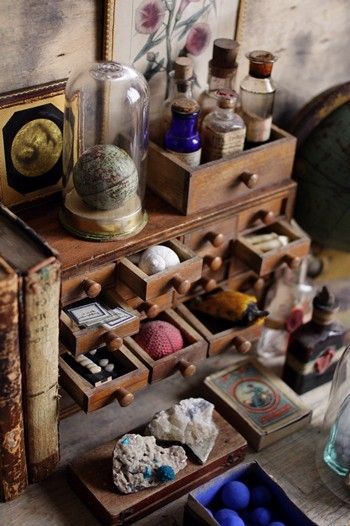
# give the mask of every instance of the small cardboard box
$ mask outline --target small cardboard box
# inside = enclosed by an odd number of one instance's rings
[[[204,386],[207,398],[212,401],[217,409],[247,440],[254,449],[259,450],[303,427],[309,423],[313,412],[303,404],[298,396],[278,377],[254,359],[249,359],[238,363],[226,369],[207,377],[204,382]]]
[[[228,482],[236,480],[240,480],[248,485],[257,485],[262,484],[268,488],[272,494],[274,508],[279,519],[287,526],[318,526],[312,521],[293,503],[282,489],[261,467],[256,461],[251,463],[243,464],[226,472],[222,475],[218,476],[189,493],[187,503],[185,507],[183,526],[219,526],[211,512],[221,507],[219,500],[221,488]]]

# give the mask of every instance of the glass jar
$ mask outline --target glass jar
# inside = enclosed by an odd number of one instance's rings
[[[65,228],[80,237],[100,241],[133,235],[142,229],[147,221],[147,215],[143,208],[146,174],[146,162],[148,143],[149,93],[147,83],[143,76],[130,66],[112,62],[97,62],[72,73],[67,83],[65,93],[64,142],[63,157],[64,192],[64,203],[60,213],[60,220]]]
[[[249,60],[249,73],[242,81],[240,87],[241,106],[242,116],[245,122],[247,129],[247,141],[254,144],[266,142],[270,138],[273,108],[275,93],[276,89],[271,76],[273,64],[278,58],[272,54],[266,51],[255,50],[246,55]]]
[[[350,492],[349,488],[350,484],[350,346],[347,346],[342,355],[338,363],[334,373],[327,409],[324,418],[321,436],[317,448],[316,464],[321,478],[328,488],[340,498],[350,504]]]

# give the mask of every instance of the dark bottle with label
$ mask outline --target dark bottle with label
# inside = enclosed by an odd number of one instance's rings
[[[336,321],[336,314],[339,308],[337,300],[327,287],[323,287],[313,300],[313,314],[311,320],[291,334],[283,375],[284,381],[294,389],[297,393],[301,394],[332,379],[334,370],[343,351],[345,328]]]

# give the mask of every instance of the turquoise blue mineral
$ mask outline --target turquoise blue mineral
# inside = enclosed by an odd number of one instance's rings
[[[162,482],[167,482],[175,479],[176,475],[174,470],[171,466],[167,465],[162,465],[156,469],[156,475],[159,481]]]
[[[151,467],[147,466],[144,471],[143,475],[145,479],[150,478],[152,477],[153,473],[153,471]]]

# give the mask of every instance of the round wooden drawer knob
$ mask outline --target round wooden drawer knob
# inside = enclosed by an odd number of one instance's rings
[[[240,177],[240,179],[246,186],[246,187],[250,189],[254,188],[257,184],[259,179],[259,177],[256,173],[248,172],[243,172]]]
[[[208,265],[211,270],[213,271],[217,271],[222,267],[223,263],[223,261],[221,257],[217,256],[205,256],[204,260],[206,265]]]
[[[109,351],[114,351],[119,350],[123,343],[123,339],[120,337],[111,332],[109,332],[105,334],[105,340],[106,346]]]
[[[272,211],[261,211],[260,214],[261,219],[264,224],[267,225],[268,225],[274,222],[276,217],[274,212]]]
[[[217,248],[221,246],[224,243],[225,239],[224,235],[221,233],[210,232],[207,234],[207,238],[212,245]]]
[[[190,281],[182,278],[180,275],[175,275],[172,280],[172,285],[177,293],[183,295],[181,294],[186,294],[190,289],[191,285]]]
[[[243,337],[241,336],[237,336],[233,339],[233,343],[237,350],[239,352],[243,354],[248,353],[251,349],[252,346],[250,342]]]
[[[131,404],[134,400],[134,396],[132,393],[128,391],[124,388],[119,388],[115,393],[116,398],[120,406],[125,407]]]
[[[85,279],[82,283],[82,285],[83,289],[89,298],[94,298],[99,295],[102,289],[101,285],[95,281],[90,279]]]
[[[253,286],[254,291],[257,293],[261,293],[263,290],[265,286],[265,280],[262,278],[258,278],[255,282]]]
[[[283,258],[284,262],[288,265],[288,267],[294,270],[298,268],[299,267],[301,262],[301,258],[297,257],[289,256],[291,255],[287,255]]]
[[[213,278],[202,278],[200,281],[201,285],[206,292],[210,292],[216,288],[217,286],[217,281]]]
[[[181,359],[177,364],[181,374],[184,377],[189,377],[193,376],[196,372],[196,366],[193,364],[184,359]]]
[[[148,318],[155,318],[161,311],[160,307],[156,304],[154,304],[150,302],[146,302],[142,304],[141,309],[142,311],[143,309],[145,313]]]

